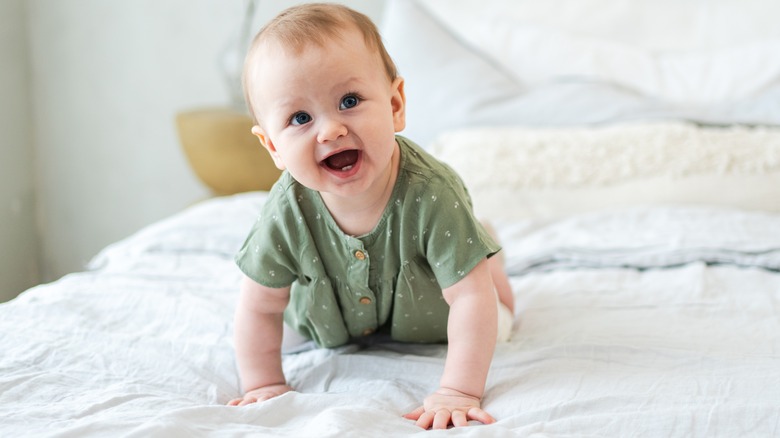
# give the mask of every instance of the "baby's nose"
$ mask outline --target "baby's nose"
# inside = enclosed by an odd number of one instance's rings
[[[318,142],[323,143],[335,140],[342,136],[345,136],[348,132],[346,125],[336,118],[329,118],[324,120],[320,119],[320,126],[318,132]]]

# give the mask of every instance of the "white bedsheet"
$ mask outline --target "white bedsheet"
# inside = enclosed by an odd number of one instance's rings
[[[395,436],[409,434],[473,436],[775,436],[780,434],[780,274],[768,268],[688,261],[676,267],[649,269],[564,265],[538,270],[529,268],[513,278],[519,317],[512,342],[497,347],[483,406],[499,420],[496,424],[453,431],[422,431],[400,416],[417,405],[438,383],[446,347],[395,344],[311,351],[283,358],[289,382],[298,390],[265,403],[241,408],[223,406],[238,393],[239,383],[233,356],[232,323],[239,273],[232,261],[263,197],[256,193],[208,201],[106,249],[93,262],[89,270],[31,290],[0,308],[0,436],[135,436],[139,437],[268,435],[289,436]],[[573,217],[551,224],[498,224],[510,265],[534,255],[532,244],[550,254],[560,247],[585,249],[600,241],[600,250],[654,247],[653,255],[698,244],[696,236],[710,236],[714,243],[742,250],[755,244],[777,251],[780,215],[672,206],[638,208]],[[738,215],[741,221],[730,235],[713,235]],[[666,224],[665,233],[652,232],[643,227],[649,223]],[[599,239],[607,228],[609,239]]]

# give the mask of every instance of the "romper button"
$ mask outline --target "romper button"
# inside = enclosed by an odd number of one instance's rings
[[[359,299],[359,303],[362,304],[366,305],[371,304],[372,301],[371,298],[367,297],[362,297]]]
[[[359,250],[354,253],[356,254],[354,254],[357,259],[362,261],[363,260],[367,257],[366,256],[362,251]]]
[[[363,331],[363,335],[365,336],[372,335],[370,334],[374,333],[374,329],[370,328],[368,328]]]

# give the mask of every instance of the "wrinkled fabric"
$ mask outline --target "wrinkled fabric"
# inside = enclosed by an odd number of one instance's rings
[[[284,370],[295,391],[264,403],[240,408],[223,406],[240,392],[232,342],[232,322],[240,275],[232,260],[255,216],[264,195],[248,194],[209,201],[150,227],[110,247],[93,260],[91,269],[30,290],[0,309],[0,436],[72,437],[269,436],[394,436],[424,432],[400,416],[418,406],[426,395],[437,387],[447,347],[390,343],[313,350],[283,356]],[[499,422],[456,431],[457,436],[478,437],[513,436],[776,436],[780,417],[780,274],[764,268],[692,261],[675,267],[644,269],[606,267],[526,271],[513,277],[517,316],[511,341],[497,346],[483,405]],[[526,228],[523,234],[510,226],[496,227],[505,247],[512,248],[553,224]],[[587,225],[574,218],[558,229],[572,236],[586,232]],[[721,214],[702,215],[699,227],[705,228],[723,219]],[[428,431],[426,437],[454,433]],[[506,261],[517,262],[521,256],[516,252]]]

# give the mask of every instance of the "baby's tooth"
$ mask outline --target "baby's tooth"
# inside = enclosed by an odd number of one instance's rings
[[[351,165],[347,165],[349,166],[346,166],[341,169],[342,171],[346,171],[351,170],[353,166]]]

